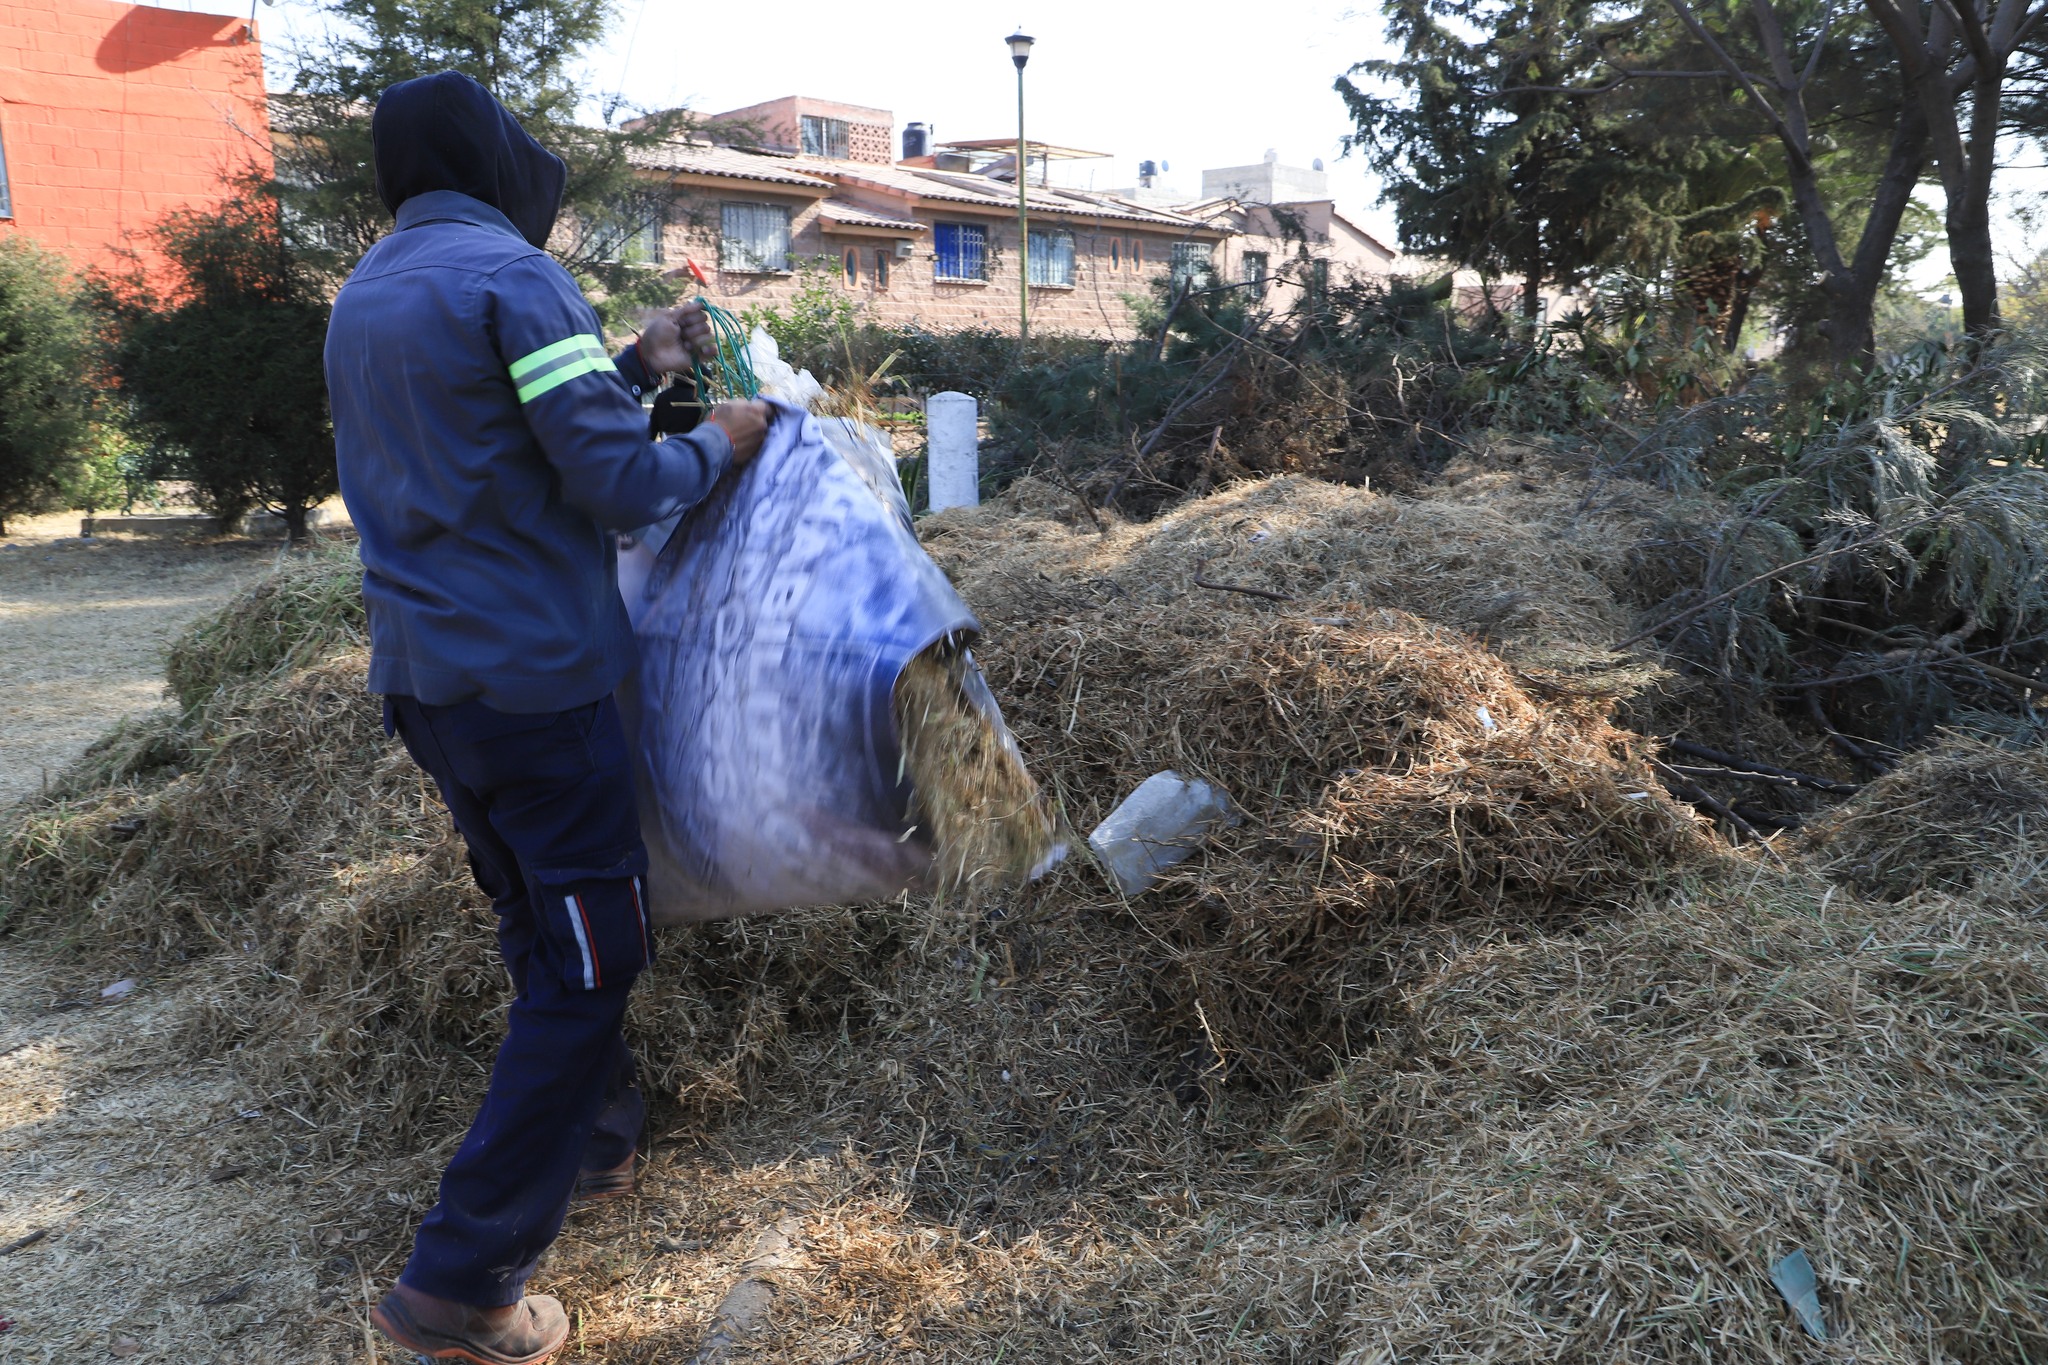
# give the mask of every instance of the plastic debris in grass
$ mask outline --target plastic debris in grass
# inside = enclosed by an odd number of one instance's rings
[[[1164,870],[1188,858],[1213,829],[1240,823],[1229,797],[1211,784],[1165,770],[1148,777],[1103,820],[1088,840],[1125,896],[1137,896],[1150,888]]]
[[[1795,1250],[1774,1264],[1771,1271],[1772,1280],[1807,1332],[1819,1340],[1826,1340],[1828,1335],[1818,1296],[1818,1283],[1813,1267],[1803,1250]]]

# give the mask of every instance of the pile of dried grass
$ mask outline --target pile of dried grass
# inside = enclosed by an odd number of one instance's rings
[[[1090,868],[1074,869],[1017,900],[1016,915],[1058,938],[1086,906],[1100,941],[1032,945],[1118,979],[1130,963],[1143,977],[1089,1004],[1162,1069],[1282,1086],[1326,1071],[1348,1030],[1366,1028],[1400,927],[1455,915],[1528,928],[1622,905],[1704,849],[1689,817],[1658,793],[1596,694],[1537,703],[1493,655],[1408,617],[1345,605],[1342,625],[1259,600],[1189,591],[1192,559],[1215,553],[1276,557],[1265,581],[1350,588],[1432,553],[1440,573],[1387,579],[1463,602],[1493,596],[1457,519],[1352,491],[1284,480],[1222,495],[1153,527],[1108,538],[1048,521],[1018,527],[1016,545],[982,544],[968,592],[993,626],[981,660],[1056,804],[1086,829],[1147,774],[1170,765],[1217,780],[1253,817],[1133,913]],[[102,763],[74,791],[16,824],[5,891],[17,915],[61,920],[74,935],[226,955],[210,1045],[255,1047],[310,1103],[411,1116],[393,1135],[442,1121],[420,1095],[447,1092],[445,1067],[479,1068],[501,998],[480,901],[467,886],[446,819],[363,695],[360,614],[347,605],[355,568],[346,558],[290,568],[179,647],[185,762],[143,771]],[[906,1001],[954,992],[958,932],[936,929],[922,904],[801,914],[690,931],[635,1009],[663,1089],[693,1113],[741,1102],[806,1029],[886,1017]],[[1035,862],[1046,827],[1023,772],[998,764],[990,801],[1035,818],[996,827],[969,862]],[[1045,574],[1054,537],[1120,584],[1079,605]],[[1508,567],[1573,585],[1563,553],[1525,547]],[[280,1021],[276,998],[289,984],[300,1002]],[[939,537],[941,554],[960,556],[958,526]]]
[[[1955,733],[1913,755],[1802,833],[1800,849],[1818,870],[1868,896],[1896,901],[1928,889],[1962,894],[2019,862],[2042,863],[2042,837],[2048,834],[2048,749],[2037,741],[2020,748]]]
[[[1383,1039],[1302,1100],[1286,1127],[1304,1174],[1357,1219],[1349,1255],[1327,1269],[1344,1280],[1346,1359],[2030,1361],[2048,1350],[2048,1185],[2041,1135],[2048,1120],[2048,964],[2036,919],[1953,902],[1898,908],[1847,903],[1798,878],[1768,878],[1697,890],[1585,935],[1467,950],[1409,984],[1393,1002]],[[1797,1248],[1817,1267],[1831,1342],[1808,1339],[1770,1283],[1770,1266]]]
[[[1217,495],[1146,527],[1074,525],[1049,489],[1034,512],[939,517],[932,541],[989,627],[976,653],[1055,803],[1084,830],[1147,774],[1171,766],[1222,784],[1248,818],[1131,903],[1082,859],[966,918],[910,901],[694,926],[665,934],[629,1021],[664,1113],[756,1153],[843,1152],[832,1227],[784,1325],[790,1359],[817,1352],[798,1328],[880,1334],[939,1357],[1270,1360],[1803,1358],[1763,1267],[1796,1244],[1812,1254],[1859,1360],[2016,1360],[2045,1349],[2036,1290],[2048,1275],[2040,1181],[2048,996],[2035,925],[2011,908],[1857,904],[1717,856],[1692,817],[1661,794],[1608,711],[1638,678],[1586,652],[1623,613],[1603,581],[1610,544],[1577,547],[1474,499],[1405,501],[1279,479]],[[485,920],[444,816],[361,694],[361,642],[332,625],[279,651],[233,643],[224,625],[213,647],[240,651],[184,716],[119,745],[9,826],[0,889],[15,919],[207,957],[214,1000],[190,1040],[320,1119],[337,1144],[446,1140],[474,1098],[502,999]],[[1200,575],[1302,599],[1285,602],[1194,586]],[[600,1266],[591,1295],[643,1282]],[[1500,654],[1454,628],[1490,625]]]
[[[1167,767],[1221,786],[1246,813],[1246,821],[1179,868],[1130,912],[1157,948],[1153,993],[1159,1028],[1209,1050],[1215,1075],[1285,1085],[1322,1072],[1370,1027],[1377,992],[1403,958],[1407,933],[1427,923],[1471,919],[1520,933],[1618,909],[1709,850],[1693,819],[1652,781],[1631,738],[1606,723],[1609,699],[1568,694],[1535,699],[1494,655],[1403,613],[1335,603],[1329,618],[1209,601],[1126,607],[1009,630],[986,657],[1025,750],[1058,783],[1066,809],[1087,829],[1145,777]]]
[[[1241,483],[1136,525],[1100,513],[1091,521],[1071,494],[1028,478],[982,508],[950,510],[921,522],[921,537],[994,634],[1012,622],[1094,611],[1113,603],[1155,605],[1193,599],[1224,611],[1233,593],[1196,587],[1196,579],[1285,595],[1303,604],[1346,602],[1393,608],[1479,636],[1519,662],[1560,654],[1578,663],[1626,634],[1634,614],[1616,600],[1627,579],[1626,549],[1650,526],[1660,494],[1621,484],[1591,499],[1578,481],[1537,484],[1519,476],[1485,475],[1421,498],[1394,497],[1293,476]]]

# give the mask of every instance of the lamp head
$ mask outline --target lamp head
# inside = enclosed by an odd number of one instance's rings
[[[1009,36],[1006,40],[1010,50],[1014,64],[1021,71],[1027,63],[1034,40],[1031,36],[1023,34],[1021,30]]]

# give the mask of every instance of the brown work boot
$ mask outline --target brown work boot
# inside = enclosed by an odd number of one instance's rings
[[[538,1365],[564,1346],[569,1332],[567,1316],[557,1299],[544,1295],[530,1295],[510,1307],[483,1308],[438,1298],[397,1283],[370,1312],[372,1324],[396,1344],[427,1359],[468,1361],[480,1365]]]
[[[634,1191],[636,1180],[637,1153],[630,1153],[625,1161],[616,1167],[600,1170],[584,1169],[580,1171],[572,1190],[571,1202],[597,1202],[630,1195]]]

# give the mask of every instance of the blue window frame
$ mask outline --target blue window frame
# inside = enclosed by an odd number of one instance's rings
[[[0,218],[12,218],[11,203],[4,140],[4,129],[0,129]]]
[[[987,237],[985,228],[977,224],[938,223],[934,226],[935,278],[942,281],[984,281],[987,277]]]

